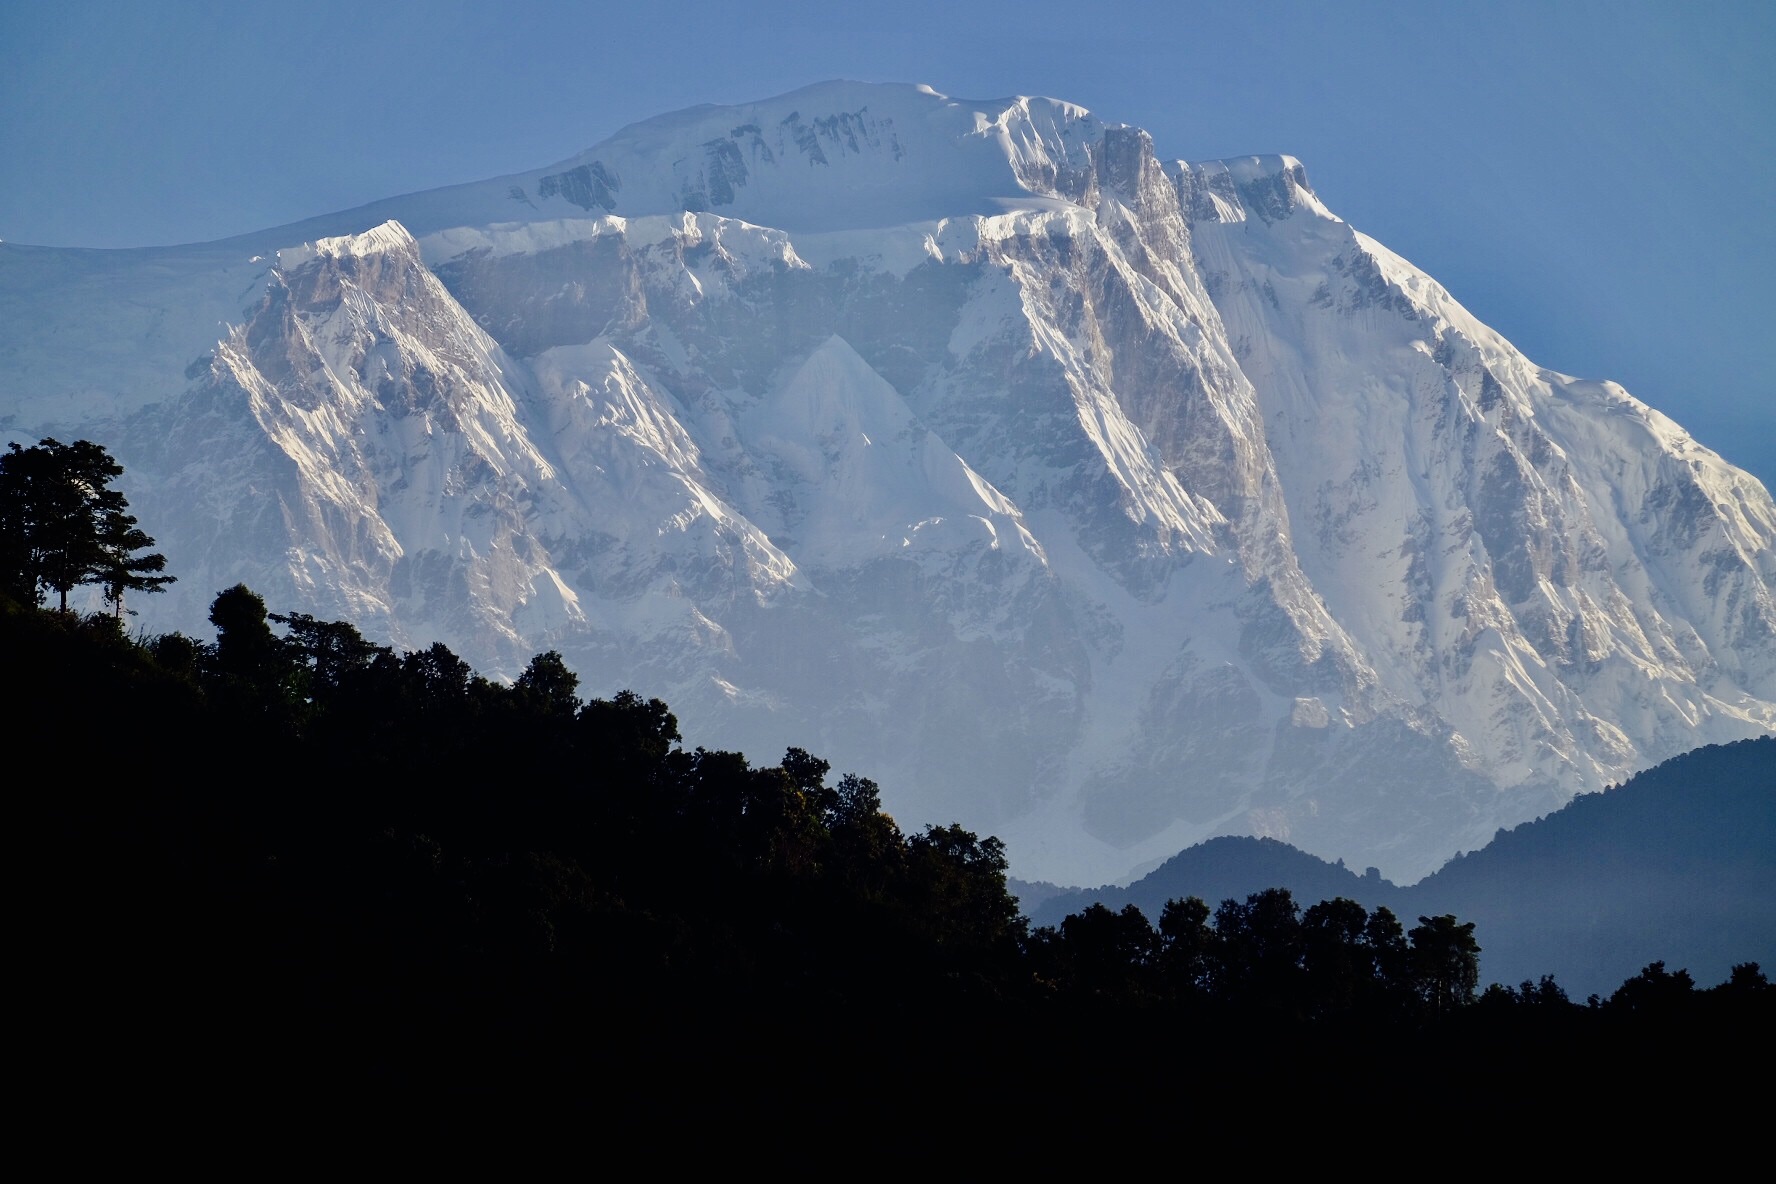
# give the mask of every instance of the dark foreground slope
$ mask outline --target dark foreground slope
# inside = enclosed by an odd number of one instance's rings
[[[1029,931],[1006,890],[1002,847],[954,826],[902,835],[865,778],[829,779],[826,763],[794,748],[766,769],[737,754],[683,749],[666,705],[626,695],[582,704],[567,670],[545,653],[510,687],[482,681],[443,647],[401,655],[365,644],[350,626],[291,616],[276,635],[253,594],[234,588],[216,599],[214,645],[174,635],[131,643],[110,622],[0,607],[0,667],[12,690],[6,740],[15,760],[23,948],[17,981],[29,1030],[18,1063],[34,1118],[75,1127],[249,1119],[293,1128],[319,1113],[363,1119],[417,1108],[569,1118],[578,1129],[634,1139],[648,1122],[748,1124],[752,1148],[783,1148],[808,1132],[961,1130],[990,1155],[1033,1146],[1017,1123],[1067,1097],[1082,1100],[1040,1145],[1088,1145],[1131,1123],[1189,1120],[1223,1131],[1273,1127],[1276,1090],[1313,1102],[1290,1129],[1365,1113],[1542,1113],[1547,1098],[1521,1086],[1558,1066],[1572,1089],[1596,1093],[1631,1072],[1674,1083],[1711,1072],[1707,1051],[1768,1032],[1772,993],[1753,967],[1711,992],[1659,972],[1602,1008],[1574,1007],[1546,992],[1474,994],[1463,926],[1451,916],[1407,933],[1385,910],[1305,914],[1279,893],[1230,909],[1174,912],[1156,932],[1137,916],[1091,909],[1054,930]],[[1656,1086],[1622,1105],[1669,1111],[1670,1093]]]

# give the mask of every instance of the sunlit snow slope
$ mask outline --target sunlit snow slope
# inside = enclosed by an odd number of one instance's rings
[[[1616,386],[1541,370],[1410,265],[1333,216],[1289,157],[1162,165],[1146,134],[1049,99],[955,100],[923,88],[831,83],[740,108],[699,108],[636,125],[562,164],[195,247],[98,253],[0,245],[0,426],[14,439],[93,437],[124,461],[132,502],[181,582],[137,606],[148,628],[199,631],[215,591],[243,579],[278,608],[346,618],[402,646],[443,640],[484,671],[515,673],[535,651],[560,649],[595,694],[628,687],[670,702],[691,742],[773,760],[792,743],[876,778],[903,824],[958,821],[1003,835],[1022,876],[1098,884],[1214,833],[1259,833],[1409,881],[1509,826],[1694,746],[1776,730],[1776,512],[1766,491]]]

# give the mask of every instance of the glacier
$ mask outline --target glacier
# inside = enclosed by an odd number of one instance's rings
[[[403,197],[221,242],[123,252],[0,245],[0,427],[11,440],[90,437],[126,465],[125,491],[181,582],[133,607],[148,630],[196,629],[217,590],[244,580],[277,609],[352,620],[377,639],[415,648],[440,639],[486,673],[514,675],[536,651],[558,649],[596,694],[628,688],[669,702],[690,742],[771,759],[793,744],[877,779],[902,824],[956,822],[1004,837],[1017,875],[1074,884],[1111,882],[1217,833],[1268,835],[1408,883],[1496,833],[1693,747],[1776,731],[1776,510],[1766,489],[1616,385],[1537,367],[1428,277],[1328,210],[1293,157],[1168,162],[1144,132],[1051,99],[960,100],[923,87],[832,82],[741,107],[702,107],[633,125],[583,154],[533,172]]]

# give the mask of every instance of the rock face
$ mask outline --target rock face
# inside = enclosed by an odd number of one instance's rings
[[[399,645],[442,640],[484,671],[514,673],[538,650],[558,648],[597,694],[627,686],[670,702],[692,742],[772,758],[793,743],[876,778],[903,824],[954,820],[1004,836],[1021,876],[1100,883],[1215,833],[1257,833],[1407,881],[1512,825],[1691,747],[1776,731],[1776,511],[1766,490],[1616,386],[1537,368],[1425,276],[1327,211],[1290,157],[1164,164],[1145,134],[1050,100],[960,101],[920,88],[830,84],[741,108],[702,108],[637,125],[577,158],[533,173],[398,199],[236,241],[135,253],[0,247],[0,423],[15,438],[92,436],[126,463],[131,500],[182,580],[142,610],[147,627],[197,630],[215,590],[244,579],[277,607],[348,619]]]

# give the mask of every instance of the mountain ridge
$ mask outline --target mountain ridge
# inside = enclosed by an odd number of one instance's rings
[[[211,585],[246,580],[276,603],[351,620],[401,645],[442,639],[485,669],[515,671],[534,650],[558,647],[590,681],[609,676],[670,700],[709,743],[759,752],[801,743],[881,779],[892,810],[1005,834],[1020,873],[1078,880],[1127,869],[1216,832],[1270,834],[1412,878],[1476,839],[1683,747],[1776,730],[1776,514],[1764,489],[1611,384],[1581,383],[1530,364],[1426,277],[1332,215],[1290,156],[1162,165],[1145,133],[1048,99],[969,104],[913,88],[838,84],[685,117],[696,134],[642,146],[683,165],[633,174],[619,136],[547,169],[386,201],[296,227],[407,215],[272,248],[266,235],[112,261],[0,254],[1,428],[105,437],[130,468],[131,495],[185,580],[146,620],[190,622]],[[871,542],[841,529],[866,507]]]

